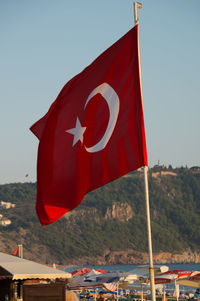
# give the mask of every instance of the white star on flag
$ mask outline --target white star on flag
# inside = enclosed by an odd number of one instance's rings
[[[64,131],[69,133],[73,135],[74,135],[73,143],[73,147],[79,140],[83,143],[83,135],[86,129],[86,127],[82,127],[78,117],[77,116],[76,124],[75,128],[74,128]]]

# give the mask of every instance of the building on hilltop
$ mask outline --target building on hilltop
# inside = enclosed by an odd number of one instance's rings
[[[10,202],[1,201],[0,203],[0,207],[4,208],[5,209],[15,208],[16,205]]]
[[[6,218],[1,218],[0,221],[0,225],[5,226],[7,226],[11,224],[11,220],[10,220]]]
[[[189,169],[193,172],[191,173],[198,174],[200,173],[200,167],[198,166],[194,166]]]

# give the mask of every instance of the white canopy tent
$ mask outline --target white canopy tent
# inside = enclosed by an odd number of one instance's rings
[[[9,279],[15,280],[36,279],[50,279],[63,278],[68,279],[66,278],[71,278],[71,274],[54,268],[51,268],[47,266],[28,260],[22,259],[18,257],[10,255],[0,252],[0,279],[11,278]]]

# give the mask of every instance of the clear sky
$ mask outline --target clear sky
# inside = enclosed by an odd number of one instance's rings
[[[1,105],[0,116],[0,183],[36,181],[36,168],[38,140],[29,130],[30,126],[45,114],[50,106],[65,83],[89,64],[102,52],[129,30],[134,24],[133,1],[129,0],[33,0],[0,0],[0,54],[0,101]],[[149,166],[156,164],[158,160],[167,167],[170,163],[173,167],[200,165],[200,0],[142,0],[143,8],[139,10],[140,26],[140,40],[144,110]],[[30,174],[26,179],[25,174]]]

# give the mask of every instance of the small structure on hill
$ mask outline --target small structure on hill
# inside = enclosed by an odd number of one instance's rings
[[[5,209],[15,208],[16,205],[10,202],[1,201],[0,203],[0,207],[4,208]]]
[[[1,217],[0,218],[0,225],[1,225],[5,227],[11,224],[11,220],[7,218]]]

